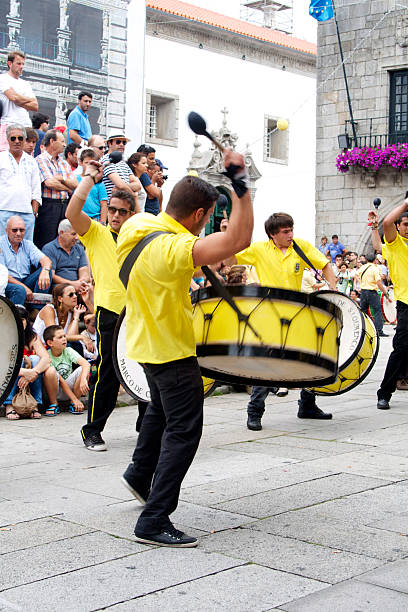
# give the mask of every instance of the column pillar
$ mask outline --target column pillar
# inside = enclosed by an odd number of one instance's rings
[[[20,35],[22,26],[23,20],[20,15],[20,4],[21,4],[19,0],[10,0],[10,4],[9,13],[6,18],[8,26],[9,40],[8,49],[13,50],[19,48],[19,44],[18,39]]]
[[[109,40],[110,22],[110,11],[104,8],[103,13],[103,31],[101,43],[101,70],[107,73],[108,67]]]
[[[69,12],[70,0],[60,0],[60,25],[57,29],[58,41],[58,51],[57,60],[64,63],[70,63],[69,52],[70,42],[72,34],[69,28]]]

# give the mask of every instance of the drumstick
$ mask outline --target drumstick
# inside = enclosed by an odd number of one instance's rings
[[[202,116],[197,113],[192,111],[188,116],[188,122],[189,126],[194,133],[198,135],[206,136],[209,140],[213,142],[218,149],[223,153],[225,152],[226,148],[208,132],[206,122]]]

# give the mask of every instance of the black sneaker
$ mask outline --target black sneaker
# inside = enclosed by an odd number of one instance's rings
[[[278,388],[275,394],[276,394],[277,397],[284,397],[288,395],[288,389],[286,388]]]
[[[379,332],[378,335],[380,337],[388,337],[389,335],[390,334],[386,334],[383,332]]]
[[[387,400],[383,399],[378,399],[377,406],[378,409],[386,410],[390,409],[389,403]]]
[[[154,534],[147,534],[141,531],[135,530],[136,541],[141,543],[162,546],[178,548],[190,548],[195,547],[199,544],[197,538],[191,537],[178,530],[172,525],[170,525],[162,530],[160,533]]]
[[[107,449],[106,443],[104,441],[100,433],[95,433],[86,438],[82,439],[87,449],[93,451],[106,451]]]
[[[258,431],[262,430],[261,419],[260,417],[248,415],[247,424],[247,428],[250,430],[254,431]]]
[[[124,485],[134,496],[138,500],[140,504],[144,506],[150,491],[140,486],[134,477],[134,467],[132,462],[128,467],[125,472],[121,478],[121,480]]]
[[[299,418],[320,419],[324,420],[328,420],[332,419],[332,413],[326,413],[319,408],[315,405],[311,407],[304,408],[300,404],[297,416]]]

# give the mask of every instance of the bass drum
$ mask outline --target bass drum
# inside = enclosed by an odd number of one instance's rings
[[[311,388],[317,395],[337,395],[342,394],[354,388],[364,380],[371,370],[377,358],[379,347],[377,332],[371,318],[364,314],[356,303],[344,294],[330,291],[320,291],[319,296],[335,304],[341,309],[343,317],[343,327],[340,338],[339,357],[339,367],[338,376],[334,383],[320,387]]]
[[[150,402],[150,391],[146,376],[142,367],[139,363],[126,357],[126,309],[124,309],[120,315],[115,328],[113,339],[113,362],[116,374],[122,386],[128,394],[136,400]],[[217,382],[209,378],[203,377],[204,397],[210,396],[217,386]]]
[[[2,348],[0,352],[0,405],[6,399],[12,388],[18,376],[23,357],[24,345],[24,330],[22,322],[17,310],[12,302],[0,295],[0,324]]]
[[[389,287],[388,290],[389,297],[391,301],[387,300],[384,294],[381,295],[381,304],[383,317],[385,321],[391,324],[396,324],[397,320],[397,313],[396,302],[394,296],[394,291],[393,287]]]

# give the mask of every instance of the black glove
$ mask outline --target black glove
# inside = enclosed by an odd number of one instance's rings
[[[232,164],[230,164],[222,174],[228,177],[231,181],[232,186],[239,199],[247,192],[249,185],[249,176],[246,168]]]

